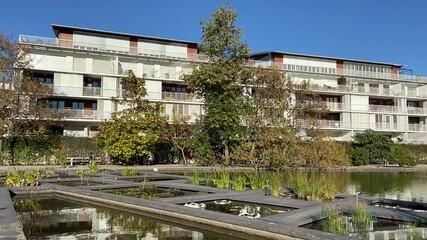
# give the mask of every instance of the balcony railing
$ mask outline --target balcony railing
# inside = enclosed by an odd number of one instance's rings
[[[63,119],[70,120],[103,120],[109,118],[112,112],[94,110],[90,109],[55,109],[60,115]]]
[[[162,100],[173,101],[177,101],[196,102],[200,102],[203,100],[196,98],[196,97],[195,93],[187,93],[169,92],[162,92]]]
[[[421,76],[406,75],[400,74],[384,73],[369,71],[352,70],[348,69],[342,69],[321,67],[309,66],[305,65],[283,64],[284,66],[280,68],[286,71],[295,72],[307,73],[316,74],[327,74],[334,75],[355,77],[368,78],[387,79],[391,80],[412,81],[427,82],[427,77]],[[256,65],[256,62],[251,64]],[[269,65],[274,64],[273,62]],[[262,65],[261,63],[257,65]]]
[[[407,113],[411,115],[427,115],[427,108],[411,107],[408,106],[407,109]]]
[[[408,130],[411,131],[427,131],[427,125],[423,124],[408,124]]]
[[[164,51],[159,51],[148,49],[144,49],[132,47],[115,46],[102,44],[98,44],[86,42],[77,42],[77,41],[43,37],[23,35],[19,35],[19,42],[25,44],[37,45],[44,46],[51,46],[84,50],[113,53],[126,54],[160,58],[174,59],[194,61],[205,62],[208,60],[207,56],[202,54],[195,54],[178,52]]]
[[[403,113],[403,109],[402,107],[394,106],[376,105],[369,105],[369,110],[370,112],[381,113]]]

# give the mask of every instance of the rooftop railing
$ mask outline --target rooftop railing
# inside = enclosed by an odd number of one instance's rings
[[[51,46],[84,50],[113,53],[126,54],[160,58],[183,60],[206,62],[208,59],[206,55],[200,54],[185,53],[179,52],[164,51],[160,51],[149,49],[145,49],[134,47],[127,47],[112,45],[98,44],[86,42],[81,42],[70,40],[33,36],[23,35],[19,35],[19,42],[24,44],[28,44],[44,46]]]
[[[384,79],[391,80],[412,81],[427,82],[427,77],[421,76],[406,75],[400,74],[385,73],[369,71],[365,71],[345,69],[332,68],[311,66],[303,65],[287,64],[283,64],[283,70],[287,71],[294,72],[321,74],[327,74],[352,77],[371,78]],[[277,64],[275,63],[269,63],[272,64]],[[254,64],[256,63],[251,63]]]

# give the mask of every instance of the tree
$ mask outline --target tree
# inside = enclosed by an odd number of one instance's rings
[[[393,146],[390,153],[389,157],[390,163],[393,163],[397,164],[402,167],[405,166],[412,167],[416,165],[417,161],[415,157],[410,150],[404,147],[405,146],[401,146],[397,145],[399,146]]]
[[[15,145],[19,136],[32,135],[38,134],[43,135],[49,132],[49,126],[53,124],[59,115],[49,107],[48,97],[52,94],[52,90],[49,86],[41,84],[36,80],[32,78],[31,61],[28,55],[29,51],[10,38],[0,33],[0,80],[1,84],[0,91],[0,135],[2,139],[7,136],[10,140],[9,149],[9,163],[14,165],[14,153]]]
[[[172,121],[169,127],[168,134],[171,142],[175,150],[179,151],[181,154],[182,160],[184,164],[187,164],[187,158],[185,153],[191,148],[191,144],[195,133],[195,126],[188,123],[190,116],[182,115],[178,115],[174,112],[172,116]]]
[[[355,148],[362,148],[369,152],[369,160],[371,164],[381,163],[389,157],[389,153],[391,150],[393,143],[391,139],[379,133],[372,130],[367,130],[362,133],[357,133],[354,137],[355,142],[354,143]]]
[[[147,94],[144,79],[137,78],[132,71],[128,71],[128,76],[121,79],[121,84],[126,90],[126,95],[121,99],[114,99],[112,100],[129,108],[113,113],[110,119],[99,125],[99,132],[95,140],[97,144],[105,149],[113,158],[121,163],[132,164],[144,163],[144,161],[152,155],[156,144],[166,137],[167,121],[165,117],[161,115],[163,106],[159,103],[151,103],[145,98]]]
[[[205,113],[201,120],[203,134],[208,137],[209,145],[215,152],[218,158],[225,164],[229,164],[229,149],[236,143],[236,139],[245,134],[245,129],[242,125],[242,118],[245,114],[246,107],[243,86],[250,78],[250,71],[246,68],[245,63],[249,59],[250,53],[247,44],[242,42],[243,33],[242,29],[235,26],[237,15],[231,8],[230,4],[228,3],[214,12],[210,18],[201,22],[203,34],[200,49],[208,56],[209,60],[208,64],[203,64],[194,69],[192,74],[184,76],[185,80],[189,85],[195,91],[199,98],[203,98],[205,103],[204,107]]]

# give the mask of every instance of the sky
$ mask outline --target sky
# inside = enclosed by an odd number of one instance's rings
[[[406,68],[411,69],[414,75],[427,76],[427,0],[231,0],[232,7],[238,14],[238,25],[244,29],[244,38],[253,52],[270,51],[279,51],[402,64]],[[70,0],[0,0],[0,32],[16,37],[20,34],[48,37],[54,37],[50,24],[58,24],[128,33],[193,41],[200,41],[201,32],[200,21],[207,18],[220,4],[224,4],[226,0]]]

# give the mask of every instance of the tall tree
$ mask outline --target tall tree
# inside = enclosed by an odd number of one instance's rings
[[[39,134],[46,134],[50,126],[58,116],[49,106],[48,99],[52,91],[50,87],[42,84],[32,78],[31,65],[31,61],[28,54],[28,50],[4,34],[0,33],[0,80],[1,84],[0,91],[0,135],[2,140],[6,136],[10,138],[9,159],[9,163],[14,165],[14,148],[18,137],[21,136]]]
[[[213,12],[212,17],[201,22],[203,34],[200,46],[200,50],[208,56],[209,62],[201,65],[190,74],[183,77],[189,85],[197,94],[199,98],[203,98],[205,102],[204,108],[205,114],[201,120],[202,128],[218,158],[225,164],[229,164],[229,148],[236,142],[236,138],[245,134],[245,129],[242,125],[242,117],[245,113],[245,98],[242,86],[250,79],[250,72],[245,66],[246,61],[249,59],[250,51],[247,44],[242,42],[243,32],[241,28],[236,27],[237,14],[232,9],[229,3]]]
[[[124,110],[113,113],[110,119],[100,124],[99,133],[96,138],[96,143],[107,151],[113,158],[121,163],[128,164],[135,164],[142,163],[152,155],[156,144],[160,142],[166,136],[167,122],[166,118],[162,114],[162,104],[150,102],[146,99],[147,92],[145,86],[145,80],[141,78],[137,78],[132,71],[128,71],[128,76],[121,79],[121,83],[126,92],[125,96],[121,99],[113,99],[113,101],[126,107]]]

